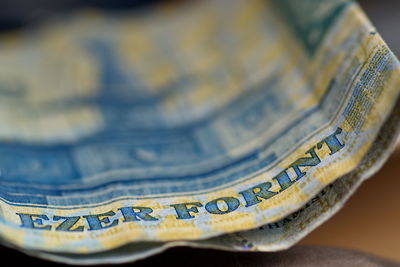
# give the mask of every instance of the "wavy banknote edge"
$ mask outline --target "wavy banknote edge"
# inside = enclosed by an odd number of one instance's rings
[[[173,241],[164,243],[158,242],[140,242],[128,244],[109,251],[90,254],[73,254],[51,253],[42,251],[26,250],[17,247],[8,243],[2,243],[8,247],[16,249],[26,254],[48,260],[74,265],[115,264],[137,261],[160,253],[172,247],[183,246],[198,248],[202,248],[215,249],[227,251],[254,251],[271,252],[284,250],[294,245],[338,212],[364,181],[380,170],[389,157],[396,148],[396,142],[400,132],[400,97],[398,97],[396,104],[389,116],[381,128],[373,144],[363,158],[360,163],[353,171],[341,176],[331,183],[340,179],[354,175],[357,175],[356,180],[347,193],[327,211],[322,213],[302,231],[295,234],[288,239],[273,246],[258,246],[251,250],[245,250],[238,247],[230,247],[214,241],[223,235],[208,239],[196,241]],[[150,246],[142,251],[138,251],[137,247],[142,246]],[[368,168],[364,167],[369,164],[373,165]]]
[[[298,232],[298,234],[293,236],[292,240],[286,244],[281,245],[272,250],[267,247],[260,246],[257,250],[260,251],[274,251],[285,250],[301,240],[307,235],[332,217],[335,213],[339,211],[349,199],[357,190],[363,182],[370,178],[380,170],[392,154],[392,152],[396,149],[397,139],[400,133],[400,98],[399,96],[394,112],[387,121],[388,125],[384,125],[381,130],[369,152],[364,156],[360,165],[353,171],[338,178],[334,181],[331,184],[340,179],[352,176],[356,176],[355,182],[351,186],[345,195],[327,211],[320,214],[317,219],[307,226],[304,231]],[[392,127],[395,129],[388,136],[384,137],[388,128]],[[378,139],[385,140],[391,140],[388,142],[379,142]],[[372,166],[368,168],[363,167],[372,163]]]

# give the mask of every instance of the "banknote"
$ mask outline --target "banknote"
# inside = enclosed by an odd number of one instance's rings
[[[140,259],[179,245],[243,251],[274,251],[290,247],[336,212],[363,181],[379,169],[395,146],[399,125],[400,64],[355,1],[345,0],[277,0],[210,0],[158,5],[139,11],[103,12],[88,9],[48,20],[40,25],[0,35],[0,231],[1,243],[38,257],[74,264],[118,263]]]

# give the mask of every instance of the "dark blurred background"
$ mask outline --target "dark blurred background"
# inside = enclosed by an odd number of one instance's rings
[[[400,154],[398,151],[377,175],[366,181],[340,212],[300,242],[300,245],[323,245],[354,249],[357,250],[400,262],[400,191],[400,181],[399,177],[400,169]],[[147,6],[166,1],[156,0],[84,0],[0,0],[0,32],[12,30],[42,22],[49,18],[83,8],[117,9],[121,10],[142,8]],[[152,266],[166,263],[177,266],[185,266],[176,262],[184,263],[196,259],[192,266],[203,263],[217,263],[224,266],[266,266],[278,256],[282,258],[282,254],[245,253],[231,253],[208,250],[197,250],[182,248],[176,248],[147,260],[142,261],[133,265]],[[392,50],[399,56],[400,52],[400,0],[360,0],[359,2]],[[16,263],[26,263],[46,265],[50,263],[26,256],[16,251],[0,247],[0,255],[3,260],[12,260]],[[299,248],[287,252],[294,255]],[[296,258],[297,263],[301,264],[301,259]]]
[[[394,53],[399,57],[400,55],[400,0],[359,0],[359,2],[366,12],[370,19],[377,28],[379,33],[383,36],[383,38],[388,44]]]
[[[0,31],[8,30],[18,28],[36,23],[58,15],[67,13],[80,8],[88,8],[111,9],[116,10],[137,9],[163,2],[178,2],[178,0],[94,0],[34,0],[0,0]],[[373,22],[377,27],[379,32],[384,38],[395,53],[399,56],[400,50],[400,38],[398,26],[400,23],[399,13],[400,7],[400,0],[359,0],[359,2]]]
[[[111,9],[118,10],[140,8],[154,4],[158,2],[165,2],[167,1],[155,0],[34,0],[36,1],[28,0],[0,0],[0,30],[8,30],[18,28],[36,23],[58,15],[67,13],[77,9],[84,8]]]

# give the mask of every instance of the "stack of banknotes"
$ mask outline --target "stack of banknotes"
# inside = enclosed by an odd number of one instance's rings
[[[174,246],[186,246],[239,251],[275,251],[290,247],[338,211],[360,184],[380,168],[393,149],[399,128],[400,64],[355,1],[343,0],[217,0],[154,5],[143,10],[110,12],[83,10],[17,31],[0,33],[0,235],[2,244],[41,258],[74,264],[120,263],[144,258]]]

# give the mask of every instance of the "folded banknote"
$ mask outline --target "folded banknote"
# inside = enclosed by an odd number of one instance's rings
[[[395,146],[399,125],[400,64],[355,2],[346,0],[270,0],[209,0],[157,5],[138,11],[101,12],[94,10],[84,10],[18,31],[0,33],[0,237],[3,244],[42,258],[74,264],[116,263],[137,260],[178,245],[247,251],[273,251],[288,248],[335,213],[362,182],[378,170]]]

